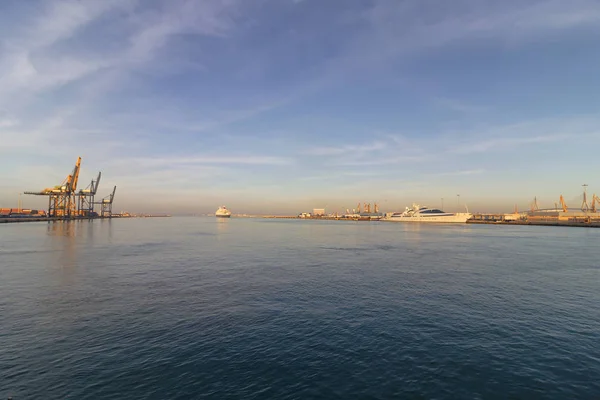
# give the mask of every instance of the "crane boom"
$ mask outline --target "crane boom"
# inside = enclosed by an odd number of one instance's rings
[[[71,183],[69,190],[73,193],[75,192],[77,187],[79,176],[81,161],[81,157],[78,157],[75,167],[73,171]]]
[[[563,195],[561,195],[560,198],[560,203],[562,207],[563,212],[565,212],[565,214],[568,210],[567,204],[565,202]]]
[[[97,191],[101,177],[101,172],[99,172],[98,176],[92,189],[92,194],[94,194],[95,195]]]

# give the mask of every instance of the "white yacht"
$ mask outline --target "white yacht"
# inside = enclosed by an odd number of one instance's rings
[[[471,213],[450,213],[437,209],[430,208],[413,204],[411,208],[407,207],[404,212],[396,212],[386,216],[383,220],[393,222],[418,222],[441,223],[464,223],[473,216]]]
[[[215,213],[215,216],[218,218],[230,218],[231,216],[231,211],[226,208],[225,206],[221,206]]]

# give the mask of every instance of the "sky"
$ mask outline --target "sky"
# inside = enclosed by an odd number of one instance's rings
[[[78,156],[82,156],[81,188],[102,170],[101,197],[117,186],[113,211],[187,213],[208,213],[225,204],[235,213],[292,214],[323,207],[332,212],[354,208],[358,202],[378,203],[383,211],[398,211],[415,202],[454,211],[468,206],[470,211],[512,211],[515,204],[523,211],[536,196],[541,207],[553,207],[562,193],[572,208],[581,203],[582,184],[589,184],[588,191],[600,193],[600,74],[600,2],[594,0],[154,0],[0,0],[0,207],[16,207],[19,193],[57,185],[70,173]],[[23,195],[23,207],[47,208],[45,198]]]

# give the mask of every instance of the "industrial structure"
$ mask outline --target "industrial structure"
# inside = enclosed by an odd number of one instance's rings
[[[61,184],[38,191],[23,192],[24,194],[42,196],[48,196],[48,217],[69,219],[74,218],[93,218],[98,216],[98,213],[93,210],[96,204],[100,205],[101,217],[112,217],[112,205],[116,189],[116,185],[111,194],[103,199],[99,202],[95,202],[95,196],[97,192],[101,177],[101,173],[84,189],[77,191],[77,188],[81,166],[81,157],[78,157],[74,168],[71,174],[69,174]]]
[[[554,203],[554,208],[540,209],[536,197],[531,204],[530,210],[527,214],[526,219],[531,222],[589,222],[600,221],[600,213],[597,212],[597,205],[600,205],[600,198],[595,194],[592,195],[591,206],[588,202],[587,190],[588,184],[582,184],[583,189],[582,202],[579,208],[573,207],[569,207],[563,195],[560,195],[558,202]]]
[[[111,217],[112,215],[112,206],[116,190],[116,186],[114,186],[112,193],[105,197],[101,199],[101,201],[94,204],[99,204],[101,207],[101,212],[100,216],[104,218],[105,217]]]
[[[79,215],[83,217],[90,217],[94,216],[94,201],[95,195],[97,191],[101,177],[101,172],[99,172],[96,180],[92,180],[91,182],[85,189],[81,189],[78,194],[78,205]]]

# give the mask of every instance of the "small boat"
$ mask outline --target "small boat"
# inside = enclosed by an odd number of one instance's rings
[[[473,216],[471,213],[451,213],[445,212],[439,209],[434,209],[417,205],[419,204],[413,204],[411,208],[407,207],[404,212],[396,212],[383,218],[384,221],[397,222],[416,222],[439,223],[464,223]]]
[[[231,211],[226,208],[225,206],[221,206],[215,213],[215,217],[220,218],[230,218],[231,216]]]

